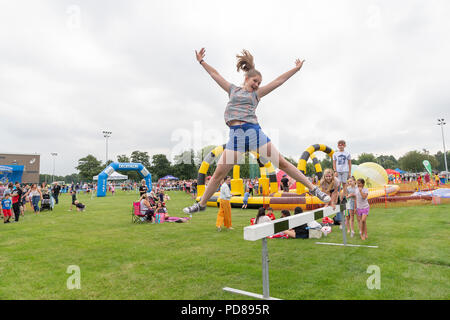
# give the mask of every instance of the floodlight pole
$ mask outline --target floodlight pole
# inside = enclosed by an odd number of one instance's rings
[[[442,119],[438,119],[438,124],[441,128],[442,139],[443,143],[444,156],[445,172],[446,170],[445,179],[446,184],[448,180],[448,172],[447,159],[445,143],[443,128],[444,125],[446,124],[445,119],[441,118]]]
[[[111,136],[112,132],[108,131],[102,131],[103,134],[106,140],[106,156],[105,165],[108,161],[108,138]]]
[[[52,183],[54,182],[55,170],[55,157],[59,154],[55,152],[52,152],[51,154],[53,157],[53,166],[52,179]]]

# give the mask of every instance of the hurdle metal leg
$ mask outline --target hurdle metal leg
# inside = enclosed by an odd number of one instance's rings
[[[270,298],[269,289],[269,260],[268,255],[267,238],[263,238],[262,241],[262,272],[263,292],[263,298],[266,299]]]
[[[262,275],[263,291],[263,295],[231,288],[227,287],[224,287],[223,290],[229,292],[248,296],[260,299],[269,300],[281,300],[281,299],[270,297],[269,274],[269,262],[268,253],[267,238],[262,238]]]

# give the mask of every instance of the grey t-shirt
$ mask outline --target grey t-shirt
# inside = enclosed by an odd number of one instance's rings
[[[338,151],[333,154],[333,160],[337,161],[336,162],[336,171],[339,172],[349,172],[349,168],[348,161],[351,160],[351,156],[350,153],[344,150],[343,152]]]

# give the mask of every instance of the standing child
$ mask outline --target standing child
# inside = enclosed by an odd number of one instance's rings
[[[346,143],[344,140],[338,140],[338,150],[333,155],[333,170],[337,173],[337,177],[342,185],[344,195],[346,192],[346,183],[351,173],[351,156],[349,152],[345,151]],[[340,199],[342,202],[342,195]]]
[[[232,229],[231,212],[231,207],[230,200],[232,195],[230,189],[228,185],[232,179],[228,175],[224,180],[224,182],[220,189],[220,206],[216,222],[217,231],[221,231],[222,224],[228,229]]]
[[[244,82],[241,87],[231,84],[220,75],[217,70],[204,61],[205,50],[203,47],[199,52],[195,51],[197,61],[220,87],[228,94],[229,100],[224,113],[225,123],[230,129],[229,140],[219,160],[215,171],[200,201],[189,207],[182,209],[186,214],[205,210],[207,201],[214,193],[222,180],[228,173],[240,160],[245,152],[257,151],[261,159],[268,161],[308,188],[310,193],[325,202],[329,202],[330,198],[316,187],[293,165],[282,156],[272,142],[265,134],[259,125],[256,113],[256,109],[261,99],[280,86],[301,69],[304,62],[296,58],[295,67],[284,73],[266,85],[260,86],[262,79],[261,73],[255,67],[253,56],[248,51],[243,50],[241,55],[237,55],[237,70],[245,72]]]
[[[72,206],[75,206],[76,207],[77,198],[76,196],[76,192],[77,194],[76,190],[74,190],[72,189],[71,193],[72,201],[71,206],[69,211],[72,211]]]
[[[346,217],[346,221],[347,233],[351,231],[351,237],[354,237],[354,217],[356,213],[356,181],[355,177],[351,176],[347,181],[348,186],[347,187],[345,197],[346,195],[347,201],[347,208],[348,214]]]
[[[243,200],[243,204],[242,209],[247,209],[248,203],[248,199],[250,195],[249,191],[247,188],[244,194]]]
[[[11,212],[12,205],[12,201],[10,198],[10,193],[6,193],[4,194],[4,198],[5,199],[1,200],[1,204],[3,215],[4,223],[10,223],[10,221],[9,221],[12,216],[12,210]]]
[[[365,179],[358,179],[357,181],[356,196],[357,216],[359,224],[361,239],[364,240],[368,239],[367,230],[367,219],[369,212],[370,207],[367,199],[368,195],[368,189],[364,188],[365,184]]]

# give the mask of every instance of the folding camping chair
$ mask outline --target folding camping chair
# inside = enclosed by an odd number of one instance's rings
[[[140,213],[140,202],[133,202],[132,213],[132,223],[145,223],[146,221],[146,216]]]

